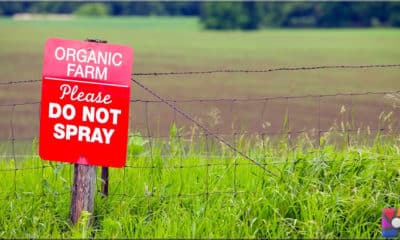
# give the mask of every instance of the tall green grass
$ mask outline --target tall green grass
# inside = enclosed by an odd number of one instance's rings
[[[399,192],[400,160],[399,137],[393,131],[387,134],[360,132],[352,134],[338,128],[322,135],[319,147],[308,134],[290,137],[286,135],[276,139],[265,137],[240,135],[231,140],[235,146],[266,166],[275,176],[267,173],[208,137],[200,135],[194,131],[188,138],[181,138],[182,130],[173,125],[168,139],[147,139],[138,133],[132,135],[129,142],[129,158],[125,169],[110,169],[110,196],[103,198],[99,192],[96,197],[93,225],[87,226],[89,216],[86,212],[78,225],[72,226],[69,221],[70,189],[73,169],[71,165],[41,161],[33,150],[32,156],[25,159],[1,161],[0,168],[2,179],[0,183],[0,238],[56,238],[60,237],[87,238],[257,238],[373,238],[380,237],[380,217],[382,208],[399,206]],[[35,150],[37,143],[32,143]]]

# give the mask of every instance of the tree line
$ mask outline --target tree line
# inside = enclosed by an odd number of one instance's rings
[[[110,2],[55,2],[0,2],[0,15],[9,16],[18,13],[46,13],[73,14],[89,16],[103,16],[107,15],[118,16],[130,15],[143,16],[198,16],[203,26],[207,29],[239,29],[250,30],[262,28],[281,27],[297,28],[306,27],[328,28],[333,27],[400,27],[400,2],[260,2],[254,1],[232,2]]]

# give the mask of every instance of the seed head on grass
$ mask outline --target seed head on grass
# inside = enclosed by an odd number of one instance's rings
[[[385,98],[391,100],[393,103],[393,107],[395,108],[399,108],[400,106],[400,94],[399,92],[397,93],[393,93],[387,94],[386,93]]]

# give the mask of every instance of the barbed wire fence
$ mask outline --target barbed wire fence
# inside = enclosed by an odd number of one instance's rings
[[[150,198],[175,198],[208,197],[216,195],[226,195],[251,194],[246,187],[249,183],[247,174],[251,172],[258,176],[277,177],[279,165],[287,164],[289,158],[295,158],[295,151],[306,143],[311,148],[319,149],[325,144],[339,143],[348,147],[354,143],[373,141],[397,136],[399,132],[397,121],[400,112],[385,97],[399,94],[400,90],[369,92],[358,92],[327,94],[316,94],[239,98],[165,99],[142,83],[137,77],[161,77],[167,75],[206,75],[222,73],[265,73],[279,71],[306,71],[328,69],[350,69],[389,68],[400,67],[400,64],[379,65],[292,67],[274,68],[257,70],[241,69],[180,72],[134,73],[132,79],[133,83],[153,97],[152,99],[131,98],[132,107],[131,132],[129,139],[127,165],[122,169],[112,169],[110,175],[110,190],[109,197]],[[59,196],[69,195],[72,178],[73,165],[42,161],[36,153],[40,100],[0,104],[1,121],[0,148],[0,170],[5,179],[13,179],[2,183],[3,193],[0,200],[8,200],[12,196],[17,199],[22,197]],[[40,83],[41,80],[32,79],[28,80],[3,82],[0,86],[14,86]],[[273,154],[268,149],[283,145],[280,150]],[[209,113],[199,113],[192,109],[204,109]],[[165,109],[160,112],[160,105],[164,105]],[[298,110],[307,105],[303,112]]]

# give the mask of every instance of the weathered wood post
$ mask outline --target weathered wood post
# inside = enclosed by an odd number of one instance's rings
[[[74,164],[74,176],[72,188],[72,193],[70,214],[70,218],[73,224],[76,224],[78,221],[82,211],[88,211],[92,216],[94,208],[94,201],[96,182],[96,167],[87,165],[79,164]]]
[[[101,186],[102,186],[101,188],[102,196],[104,197],[108,196],[109,177],[109,168],[107,167],[102,167],[101,177],[102,181]],[[106,40],[88,39],[87,40],[87,41],[92,42],[103,43],[107,43],[107,41]]]
[[[96,167],[82,164],[74,164],[74,176],[72,190],[71,205],[70,214],[70,218],[73,224],[76,224],[78,221],[82,211],[88,211],[91,215],[91,220],[93,215],[94,205],[94,199],[96,191]],[[108,167],[102,167],[102,172],[101,176],[102,180],[102,191],[104,197],[108,195]],[[87,39],[86,41],[90,42],[103,43],[107,43],[107,41],[100,40],[94,39]],[[81,160],[84,162],[84,159]]]
[[[104,197],[108,196],[109,177],[109,168],[107,167],[102,167],[101,177],[102,181],[101,186],[102,186],[101,188],[102,196]],[[92,42],[103,43],[107,43],[107,41],[106,40],[88,39],[87,40],[87,41]]]
[[[102,178],[102,195],[103,197],[107,197],[108,195],[109,177],[109,168],[107,167],[102,167],[101,180]]]

